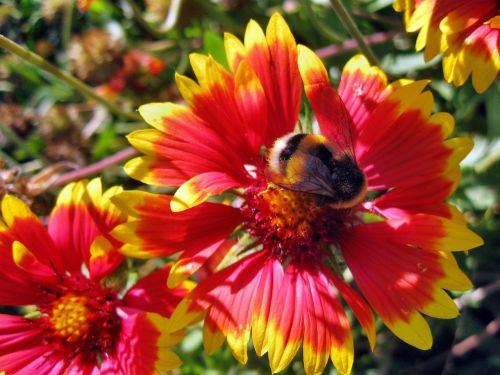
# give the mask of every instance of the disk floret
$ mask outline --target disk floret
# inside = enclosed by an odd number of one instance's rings
[[[262,190],[249,190],[242,211],[246,217],[245,226],[252,236],[257,237],[264,247],[271,250],[282,259],[292,258],[298,260],[310,256],[321,256],[323,244],[330,241],[332,229],[332,223],[336,222],[334,211],[340,211],[317,205],[317,197],[311,194],[284,189],[268,183]]]
[[[121,326],[121,318],[117,315],[118,299],[116,292],[91,281],[80,278],[71,278],[64,284],[72,286],[63,290],[45,294],[50,298],[45,307],[41,308],[42,317],[40,321],[47,331],[47,340],[51,342],[59,342],[66,352],[70,348],[80,351],[90,356],[97,356],[105,353],[112,354],[116,348],[116,343]]]
[[[87,306],[87,298],[84,296],[79,296],[70,294],[61,297],[61,298],[53,302],[52,307],[49,317],[50,322],[54,330],[55,335],[65,339],[69,342],[74,342],[80,339],[83,335],[87,334],[90,326],[89,323],[93,317]]]

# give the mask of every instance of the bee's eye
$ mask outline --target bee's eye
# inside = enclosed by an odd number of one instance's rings
[[[331,175],[332,182],[333,181],[337,181],[339,177],[337,173],[335,172],[334,171]]]

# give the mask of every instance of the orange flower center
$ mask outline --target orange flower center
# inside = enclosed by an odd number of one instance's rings
[[[257,238],[263,247],[274,252],[278,257],[284,261],[291,258],[300,261],[305,259],[323,256],[329,244],[335,244],[336,224],[342,225],[346,217],[350,211],[345,209],[335,209],[330,206],[318,203],[322,200],[313,194],[284,189],[271,184],[263,186],[257,186],[247,190],[242,212],[246,218],[245,227],[251,235]]]
[[[80,274],[62,276],[59,284],[51,288],[44,289],[42,294],[44,302],[39,306],[40,312],[40,319],[33,319],[33,323],[39,325],[44,332],[44,341],[58,351],[59,355],[70,360],[78,355],[83,363],[94,364],[105,356],[112,355],[117,350],[122,326],[122,320],[119,314],[120,298],[115,290],[102,286],[99,281],[90,280]]]
[[[49,318],[56,335],[67,339],[68,342],[75,342],[88,332],[90,326],[89,321],[92,320],[92,315],[87,306],[87,298],[83,296],[66,295],[53,302],[53,306]]]
[[[268,187],[266,190],[262,191],[259,195],[267,206],[270,223],[281,235],[284,238],[291,238],[296,237],[309,238],[313,232],[311,225],[315,217],[316,205],[311,194]]]

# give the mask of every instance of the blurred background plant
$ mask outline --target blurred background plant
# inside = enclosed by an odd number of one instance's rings
[[[45,215],[50,211],[59,186],[76,179],[101,174],[105,185],[120,184],[127,188],[145,188],[124,174],[120,163],[135,154],[128,146],[125,135],[133,130],[146,127],[134,111],[141,104],[154,101],[179,101],[180,97],[173,81],[175,71],[188,73],[188,55],[192,52],[210,53],[221,63],[226,63],[221,34],[226,30],[242,37],[247,21],[252,17],[264,26],[269,16],[276,11],[283,13],[298,41],[315,49],[326,62],[333,80],[337,84],[342,66],[356,51],[356,43],[346,31],[327,0],[143,0],[78,0],[3,0],[0,6],[0,33],[40,56],[63,71],[67,71],[98,97],[88,98],[88,93],[4,50],[0,50],[0,193],[20,195],[38,214]],[[430,79],[436,102],[436,111],[448,111],[456,118],[456,134],[468,134],[475,139],[475,148],[463,163],[462,183],[452,200],[466,215],[468,222],[485,239],[485,246],[459,258],[462,266],[474,281],[475,289],[462,295],[454,295],[462,311],[461,317],[450,321],[430,320],[436,343],[431,350],[423,352],[404,344],[380,325],[375,354],[371,353],[365,337],[356,329],[354,374],[474,374],[480,371],[484,375],[500,373],[500,149],[500,86],[497,81],[483,94],[476,94],[469,82],[457,89],[444,81],[439,57],[425,64],[422,53],[415,53],[415,35],[404,33],[402,16],[392,9],[392,0],[344,0],[345,5],[378,58],[381,66],[392,78]],[[251,351],[247,366],[237,364],[226,347],[211,357],[203,353],[201,329],[196,326],[177,350],[186,364],[176,372],[184,374],[263,374],[269,372],[266,358],[259,358]],[[284,373],[302,374],[302,361],[298,358]],[[12,308],[0,307],[0,312],[12,312]],[[330,364],[325,373],[336,373]]]

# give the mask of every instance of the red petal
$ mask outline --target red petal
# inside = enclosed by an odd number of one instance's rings
[[[258,156],[259,150],[253,150],[246,136],[247,131],[246,126],[246,122],[242,118],[236,102],[235,93],[234,78],[221,66],[215,62],[212,57],[208,57],[200,55],[192,55],[191,64],[197,75],[198,80],[201,88],[194,92],[189,87],[184,89],[183,84],[187,82],[185,78],[177,76],[177,83],[181,92],[191,90],[191,97],[187,100],[195,115],[202,119],[208,124],[210,128],[220,133],[227,144],[226,148],[232,146],[233,150],[239,153],[241,157],[247,160]]]
[[[120,366],[121,373],[134,375],[164,373],[180,366],[182,362],[174,353],[166,348],[177,340],[172,340],[171,333],[164,329],[168,326],[168,320],[152,313],[150,314],[139,313],[130,315],[122,320],[122,328],[117,346],[115,362]]]
[[[386,97],[391,91],[387,86],[387,78],[384,72],[377,67],[371,66],[366,58],[362,55],[356,55],[348,61],[343,70],[338,90],[339,94],[343,101],[352,118],[353,123],[358,131],[363,125],[368,116],[382,99]]]
[[[445,140],[453,128],[453,119],[449,115],[439,113],[429,117],[433,102],[432,95],[428,92],[420,93],[427,82],[420,81],[400,87],[390,96],[379,104],[367,119],[357,138],[356,151],[358,162],[368,179],[369,190],[383,190],[412,186],[417,186],[426,182],[441,180],[440,186],[449,181],[447,192],[450,193],[456,185],[458,162],[469,152],[471,145],[470,140],[463,138],[457,138]]]
[[[275,140],[283,135],[292,131],[295,127],[300,109],[301,95],[301,86],[297,63],[297,49],[295,41],[284,19],[277,13],[270,18],[265,37],[262,30],[254,21],[250,21],[247,27],[245,35],[245,45],[248,61],[257,75],[265,91],[270,104],[271,126],[266,137],[265,146],[270,147]]]
[[[349,306],[362,327],[369,341],[371,349],[373,350],[375,346],[376,334],[375,320],[372,312],[370,308],[359,294],[353,289],[343,280],[329,269],[322,269],[322,271],[325,275],[337,289]]]
[[[138,191],[129,191],[121,194],[114,199],[117,205],[134,218],[131,222],[119,226],[113,231],[113,235],[127,244],[120,248],[122,252],[128,255],[142,258],[159,257],[169,256],[177,252],[188,251],[200,251],[227,237],[242,220],[239,210],[222,204],[206,203],[179,213],[174,213],[170,210],[171,196],[159,195]]]
[[[276,259],[270,257],[266,262],[263,267],[261,278],[255,294],[255,299],[253,307],[252,328],[252,338],[255,349],[258,355],[262,355],[268,351],[270,342],[272,339],[272,334],[268,329],[271,318],[271,307],[273,303],[278,297],[282,285],[284,274],[283,268],[280,262]]]
[[[147,183],[151,183],[156,185],[177,186],[198,174],[217,171],[231,176],[243,186],[247,183],[249,177],[243,165],[252,162],[251,154],[230,145],[224,135],[220,134],[199,119],[186,109],[181,110],[178,106],[173,108],[167,104],[152,104],[141,107],[141,112],[150,124],[161,120],[153,120],[149,116],[154,116],[147,112],[164,112],[162,119],[167,130],[163,130],[166,134],[156,130],[139,130],[130,134],[127,139],[135,147],[149,156],[133,159],[126,164],[125,169],[133,177]]]
[[[331,352],[336,354],[332,356],[334,364],[340,373],[349,373],[353,363],[353,345],[349,322],[343,308],[338,299],[327,277],[320,271],[311,272],[303,269],[301,273],[304,285],[304,361],[307,373],[318,373],[323,371]]]
[[[80,272],[83,262],[92,270],[93,276],[106,273],[116,267],[124,258],[115,252],[121,244],[109,236],[109,232],[117,225],[125,221],[125,217],[110,202],[109,197],[121,191],[118,187],[112,188],[103,194],[100,180],[96,179],[88,183],[83,181],[67,185],[59,195],[58,200],[49,220],[48,230],[56,245],[54,253],[60,257],[64,264],[66,271],[75,272]],[[94,240],[103,235],[103,239],[100,243],[102,252],[99,267],[101,272],[91,269],[91,250]]]
[[[307,307],[304,303],[306,288],[299,272],[293,265],[288,265],[285,271],[280,290],[276,298],[272,301],[267,330],[269,350],[269,360],[271,368],[273,372],[279,372],[286,368],[295,356],[301,345],[304,335],[304,323]]]
[[[245,258],[202,281],[193,291],[189,297],[192,309],[202,309],[209,308],[205,321],[212,331],[221,331],[227,339],[228,343],[236,358],[242,363],[246,362],[247,357],[246,350],[248,341],[250,337],[250,329],[252,321],[252,308],[254,304],[257,287],[262,273],[264,263],[270,254],[266,251],[260,251]]]
[[[154,271],[147,276],[141,279],[127,292],[122,301],[123,306],[134,308],[141,311],[152,312],[162,315],[168,318],[172,313],[177,305],[188,293],[188,289],[182,285],[175,288],[167,288],[167,280],[171,269],[171,265],[167,264],[160,270]]]
[[[420,316],[419,311],[427,312],[428,307],[435,306],[438,299],[443,298],[441,288],[452,280],[459,277],[460,271],[448,269],[447,254],[437,251],[441,237],[439,232],[434,232],[436,250],[418,246],[429,244],[428,238],[418,233],[418,225],[415,225],[416,231],[411,233],[411,222],[407,231],[400,232],[400,226],[391,224],[391,221],[356,226],[340,238],[340,244],[344,257],[355,280],[363,294],[389,328],[410,344],[423,349],[431,347],[432,339],[428,327]],[[432,315],[447,314],[454,317],[451,306],[445,304],[443,309]],[[426,329],[421,335],[417,334],[418,329]],[[428,237],[434,229],[428,229]],[[468,282],[464,281],[462,286],[467,287]]]
[[[0,369],[4,371],[8,374],[15,373],[33,374],[37,373],[56,374],[62,374],[65,368],[63,368],[64,360],[52,352],[52,347],[46,344],[44,338],[44,330],[37,328],[36,321],[32,321],[23,317],[6,315],[0,314]]]
[[[176,192],[171,202],[171,207],[172,211],[177,212],[185,210],[198,205],[206,201],[210,196],[217,195],[232,188],[236,188],[242,186],[230,176],[224,173],[218,172],[207,172],[198,175],[183,183]]]
[[[0,225],[0,243],[8,255],[9,259],[12,255],[10,253],[13,241],[17,241],[23,244],[39,262],[43,263],[48,266],[60,266],[61,261],[54,250],[55,246],[45,227],[24,202],[13,196],[7,195],[2,199],[2,213],[6,226]],[[5,268],[8,273],[9,268]]]
[[[351,117],[340,97],[335,89],[330,85],[326,70],[320,59],[314,52],[303,46],[299,46],[299,66],[307,97],[314,111],[320,127],[321,133],[331,141],[337,148],[353,153],[353,126]]]
[[[244,60],[239,65],[235,74],[235,98],[242,120],[245,124],[245,132],[254,154],[258,155],[264,145],[269,146],[274,140],[273,135],[266,136],[264,140],[261,138],[269,132],[274,133],[275,124],[271,122],[272,118],[272,114],[271,110],[268,106],[268,100],[263,87],[256,74],[251,67],[248,62]]]
[[[184,251],[172,268],[168,282],[168,287],[175,287],[182,281],[186,280],[190,276],[198,271],[202,267],[204,266],[205,276],[199,274],[204,272],[202,271],[198,273],[198,280],[202,280],[215,272],[215,270],[228,252],[237,242],[237,239],[229,239],[219,241],[201,250],[196,249],[191,251]]]

